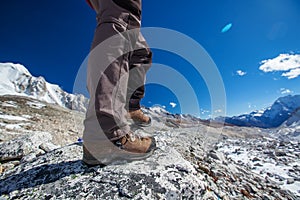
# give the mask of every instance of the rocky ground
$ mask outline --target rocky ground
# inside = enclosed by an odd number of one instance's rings
[[[299,187],[299,142],[282,143],[275,138],[270,138],[264,130],[252,128],[210,126],[206,123],[190,122],[186,121],[182,122],[171,115],[162,115],[154,110],[145,110],[153,119],[153,125],[147,128],[135,130],[154,135],[157,141],[158,148],[151,157],[144,160],[127,163],[116,163],[103,167],[98,166],[89,168],[81,162],[82,148],[77,139],[81,137],[83,114],[34,100],[23,98],[1,97],[0,118],[0,160],[1,164],[0,187],[0,199],[163,199],[262,199],[266,200],[285,199],[300,199],[300,191],[287,186]],[[285,174],[269,171],[269,163],[288,173]]]
[[[300,195],[300,141],[280,141],[275,138],[267,137],[265,138],[254,138],[246,140],[238,139],[229,139],[221,142],[216,146],[220,147],[218,150],[224,153],[229,160],[239,164],[244,167],[248,170],[260,175],[264,177],[265,180],[271,184],[278,185],[282,188],[291,191],[296,195]]]
[[[52,134],[52,143],[61,146],[72,143],[82,136],[83,127],[81,125],[84,114],[79,112],[69,110],[62,107],[51,104],[33,99],[24,97],[10,96],[0,96],[0,142],[7,141],[22,136],[37,132],[47,132]]]

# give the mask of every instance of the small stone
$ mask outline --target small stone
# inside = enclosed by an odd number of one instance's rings
[[[246,197],[248,198],[252,198],[252,196],[247,190],[243,189],[241,189],[241,193]]]
[[[59,147],[51,143],[44,143],[40,145],[39,144],[39,148],[44,151],[47,152],[49,152],[58,148],[59,148]]]
[[[260,167],[264,166],[263,165],[259,163],[255,163],[254,166]]]
[[[275,151],[275,155],[279,157],[282,156],[286,156],[286,152],[282,151]]]
[[[270,177],[271,177],[275,176],[271,173],[267,172],[266,174]]]
[[[227,196],[222,197],[223,200],[229,200],[231,199]]]
[[[15,166],[19,165],[20,163],[21,162],[17,160],[15,161],[14,161],[9,162]]]
[[[256,157],[255,156],[252,160],[253,162],[260,161],[260,159]]]
[[[53,196],[50,194],[46,194],[44,197],[45,200],[50,200]]]
[[[14,164],[10,163],[6,163],[2,165],[2,168],[3,172],[14,168],[15,167]]]
[[[216,153],[215,152],[211,152],[207,155],[210,156],[212,158],[216,160],[220,160],[220,159]]]
[[[36,160],[36,154],[35,153],[31,153],[27,155],[22,158],[20,162],[22,163],[26,162],[30,162],[34,160],[35,158]]]
[[[289,172],[294,172],[296,171],[292,169],[288,169]]]
[[[178,165],[177,167],[176,165],[176,169],[181,172],[188,173],[189,173],[189,170],[182,166]]]
[[[275,179],[278,179],[280,181],[285,181],[287,179],[282,176],[276,175],[275,174]]]
[[[215,156],[217,160],[222,162],[223,163],[227,163],[227,159],[226,161],[224,154],[222,152],[218,151],[211,151],[211,153],[216,154],[213,156]]]
[[[292,184],[296,181],[292,178],[288,178],[287,180],[287,184]]]
[[[265,193],[262,198],[264,200],[270,200],[269,195],[268,197]]]
[[[207,174],[210,174],[211,173],[209,169],[206,167],[199,164],[198,165],[199,169]]]
[[[254,194],[259,192],[259,191],[255,186],[251,184],[248,184],[244,186],[246,190],[252,193],[254,193]]]
[[[201,199],[206,200],[216,200],[219,198],[213,193],[215,192],[210,191],[206,191],[204,195],[203,195]]]

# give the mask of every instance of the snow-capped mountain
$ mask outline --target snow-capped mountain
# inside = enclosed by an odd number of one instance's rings
[[[286,126],[298,126],[296,125],[300,126],[300,108],[298,108],[292,115],[285,123]]]
[[[296,140],[300,141],[300,108],[299,108],[292,114],[290,118],[283,123],[274,134],[275,137],[278,137],[284,140]]]
[[[88,102],[87,98],[80,94],[70,94],[64,91],[57,85],[49,83],[42,77],[36,77],[32,76],[30,72],[21,64],[5,63],[0,63],[0,95],[12,95],[25,96],[33,98],[47,102],[57,104],[64,107],[74,110],[85,112]]]
[[[251,112],[250,114],[245,114],[238,116],[231,117],[227,117],[225,118],[225,122],[239,126],[251,126],[265,128],[273,128],[278,127],[281,125],[292,116],[295,111],[300,108],[300,95],[287,95],[289,96],[281,97],[274,102],[273,105],[266,109],[258,111]],[[220,120],[221,118],[217,119]]]

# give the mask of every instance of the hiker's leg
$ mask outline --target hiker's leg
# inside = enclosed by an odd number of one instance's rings
[[[127,112],[125,108],[129,68],[129,53],[133,43],[135,44],[134,38],[138,38],[133,34],[122,34],[129,29],[129,21],[132,20],[128,11],[118,6],[111,1],[99,0],[100,10],[97,18],[98,24],[95,32],[91,51],[89,57],[87,73],[87,84],[90,95],[90,102],[85,121],[84,142],[87,146],[90,144],[97,144],[98,138],[102,135],[101,130],[111,140],[116,139],[121,137],[129,131],[129,127],[125,116]]]
[[[141,33],[140,32],[135,48],[136,48],[130,58],[129,63],[129,67],[130,69],[128,86],[127,93],[127,104],[125,104],[129,106],[126,108],[130,111],[132,111],[140,109],[140,102],[143,97],[144,97],[145,91],[145,85],[144,87],[147,72],[151,66],[152,62],[152,53],[149,47]]]
[[[125,109],[129,71],[129,59],[138,40],[140,24],[140,18],[133,15],[127,10],[117,5],[113,1],[107,0],[98,0],[99,4],[98,25],[96,29],[91,52],[89,58],[87,75],[88,77],[88,87],[90,95],[90,102],[86,118],[84,123],[85,127],[84,133],[83,156],[84,162],[92,165],[100,163],[108,163],[116,159],[141,159],[145,157],[145,153],[152,151],[156,145],[154,138],[146,137],[135,137],[131,131],[126,119],[127,110]],[[132,2],[140,3],[140,0],[132,0]],[[123,151],[126,151],[125,155]]]

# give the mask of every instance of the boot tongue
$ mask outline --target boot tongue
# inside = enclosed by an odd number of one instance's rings
[[[128,141],[133,142],[136,140],[136,135],[135,135],[132,133],[128,134],[124,137],[126,137]]]
[[[121,144],[121,145],[125,145],[128,141],[130,142],[134,142],[135,141],[135,137],[137,137],[133,134],[127,134],[119,140]]]

